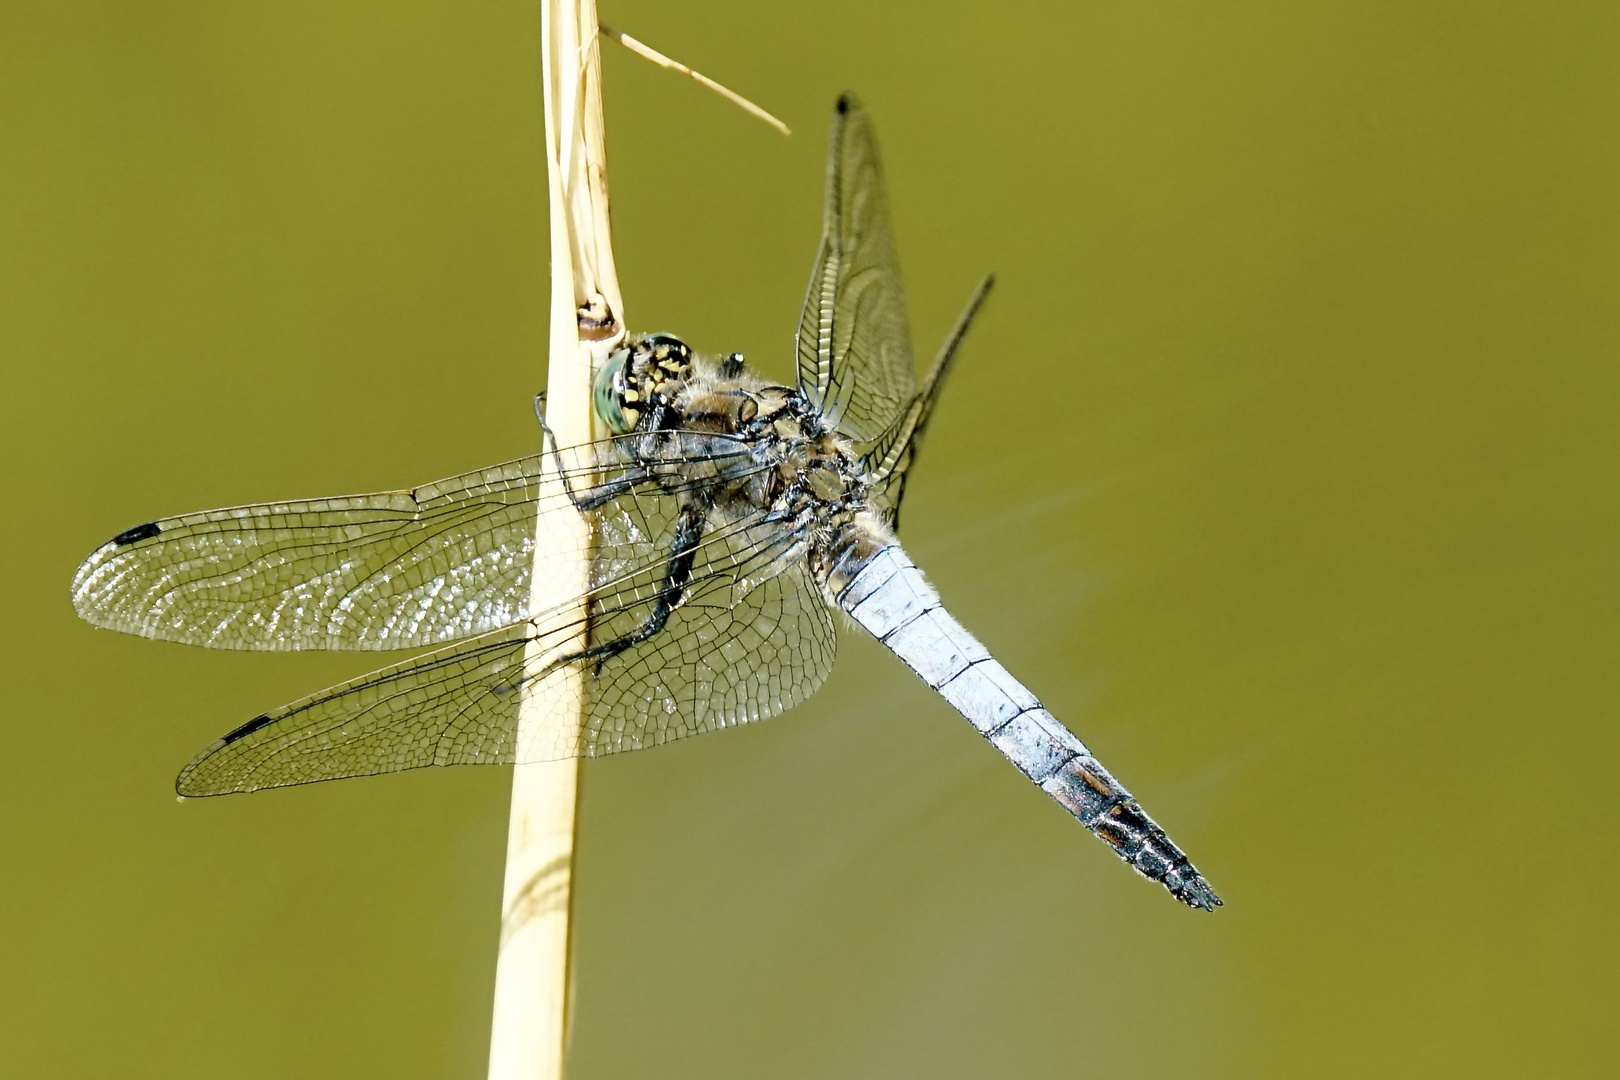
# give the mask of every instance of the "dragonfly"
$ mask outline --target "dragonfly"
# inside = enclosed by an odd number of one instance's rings
[[[164,640],[243,651],[433,649],[249,719],[205,748],[177,776],[181,797],[211,796],[432,766],[553,760],[637,750],[769,718],[807,699],[834,664],[838,611],[895,653],[1011,763],[1138,872],[1193,908],[1212,910],[1222,902],[1194,865],[1091,751],[950,614],[896,539],[904,488],[938,395],[993,279],[982,280],[919,384],[874,126],[864,106],[845,94],[832,113],[822,233],[795,336],[797,385],[778,385],[752,372],[738,353],[710,360],[668,333],[627,337],[595,377],[591,402],[610,437],[562,448],[544,425],[541,453],[409,490],[236,507],[153,520],[122,531],[87,557],[71,582],[77,614],[99,627]],[[540,554],[587,559],[586,590],[556,604],[535,599],[530,585],[545,524],[567,520],[575,549]],[[569,680],[585,689],[583,706],[550,708]]]

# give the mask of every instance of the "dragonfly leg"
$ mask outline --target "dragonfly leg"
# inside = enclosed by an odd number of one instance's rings
[[[566,474],[562,474],[564,485],[574,506],[582,512],[594,510],[612,501],[650,478],[650,474],[644,469],[639,468],[617,479],[590,489],[582,495],[576,491]]]
[[[571,657],[568,661],[595,660],[595,672],[599,674],[606,661],[655,636],[664,629],[670,615],[681,603],[690,580],[698,546],[704,530],[705,512],[700,506],[688,504],[681,512],[676,524],[674,539],[662,586],[646,621],[635,630],[615,640],[592,646]]]
[[[652,475],[644,468],[638,466],[611,482],[596,486],[581,494],[575,489],[570,477],[569,471],[565,468],[555,436],[544,418],[545,391],[535,395],[534,404],[537,419],[542,429],[544,451],[549,453],[567,492],[575,507],[582,512],[597,509],[650,479]]]

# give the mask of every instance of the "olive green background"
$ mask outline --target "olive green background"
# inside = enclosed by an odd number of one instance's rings
[[[581,824],[573,1077],[1598,1077],[1614,1066],[1617,956],[1617,351],[1620,347],[1620,9],[1611,3],[894,4],[867,0],[771,5],[604,0],[603,17],[760,101],[796,128],[788,140],[685,81],[610,48],[605,60],[616,239],[630,320],[788,376],[791,333],[817,234],[826,112],[841,89],[864,95],[883,139],[919,354],[926,360],[980,272],[1001,275],[942,405],[911,487],[903,539],[958,616],[1095,749],[1209,875],[1228,905],[1206,917],[1141,881],[1016,773],[881,648],[846,633],[840,668],[810,704],[755,728],[588,766]],[[9,3],[0,14],[0,337],[5,681],[0,731],[0,1075],[65,1077],[468,1077],[484,1071],[509,772],[437,771],[177,805],[171,777],[200,746],[259,710],[372,667],[375,657],[217,654],[94,631],[72,616],[66,586],[77,560],[115,531],[155,516],[240,502],[406,486],[535,450],[529,395],[544,382],[546,247],[536,12],[523,2]]]

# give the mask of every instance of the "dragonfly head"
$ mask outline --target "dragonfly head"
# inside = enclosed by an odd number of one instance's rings
[[[615,351],[596,378],[593,389],[593,404],[599,416],[615,434],[626,434],[635,429],[643,417],[659,405],[671,403],[692,372],[692,352],[685,343],[671,335],[659,333],[645,336],[631,346]]]

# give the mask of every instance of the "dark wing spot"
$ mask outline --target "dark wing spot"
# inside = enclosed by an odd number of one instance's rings
[[[851,103],[851,95],[847,92],[839,96],[836,105],[836,109],[839,114],[846,114],[849,110]]]
[[[220,740],[221,745],[228,745],[248,736],[271,723],[273,719],[267,714],[262,714],[228,733]]]
[[[158,536],[162,530],[156,522],[150,522],[127,529],[115,536],[111,542],[120,546],[125,546]]]

